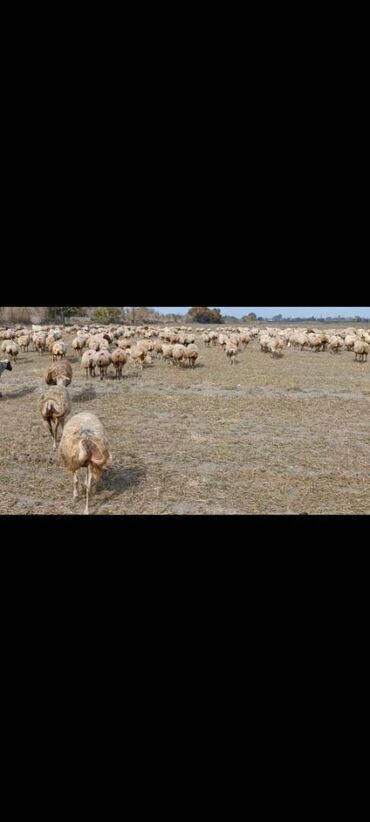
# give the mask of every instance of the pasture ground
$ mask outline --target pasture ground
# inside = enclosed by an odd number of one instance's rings
[[[328,353],[298,352],[287,348],[281,360],[261,353],[255,340],[239,357],[235,367],[230,366],[220,348],[207,348],[200,342],[201,357],[196,369],[172,367],[157,359],[140,374],[126,364],[122,381],[85,378],[78,359],[72,354],[70,334],[65,336],[74,373],[70,391],[73,413],[89,410],[96,413],[106,427],[113,454],[113,468],[105,474],[91,495],[90,514],[301,514],[370,514],[370,364],[355,363],[353,353],[345,352],[337,356]],[[73,477],[62,468],[38,409],[38,398],[46,387],[43,378],[52,356],[21,352],[12,372],[4,372],[0,385],[0,514],[83,514],[84,498],[72,501]]]

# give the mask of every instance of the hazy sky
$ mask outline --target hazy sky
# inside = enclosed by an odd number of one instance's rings
[[[272,317],[281,313],[283,317],[296,316],[307,317],[311,316],[322,317],[339,315],[344,316],[360,316],[366,318],[370,317],[370,307],[227,307],[215,306],[220,308],[222,314],[233,315],[231,316],[241,317],[251,312],[257,313],[257,316]],[[167,313],[186,314],[190,307],[159,307],[154,309],[161,313]]]

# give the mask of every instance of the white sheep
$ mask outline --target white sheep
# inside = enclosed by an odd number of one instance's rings
[[[355,361],[367,362],[367,358],[369,353],[370,347],[368,343],[359,340],[354,343]]]
[[[84,513],[89,515],[89,495],[92,480],[98,481],[104,469],[111,465],[112,457],[108,440],[104,427],[97,416],[89,412],[84,412],[72,416],[65,425],[59,448],[60,459],[65,469],[73,473],[74,481],[73,499],[78,498],[78,471],[83,468],[87,468],[86,486],[86,504]]]
[[[12,358],[14,363],[16,362],[16,359],[19,353],[19,349],[18,345],[14,342],[7,342],[5,349],[5,354],[11,357]]]
[[[195,366],[199,356],[199,351],[198,347],[194,344],[191,344],[186,348],[184,356],[184,361],[187,360],[189,366],[190,363],[193,369]]]
[[[225,349],[226,355],[231,365],[235,365],[236,357],[238,353],[238,347],[229,343],[228,343]]]
[[[92,349],[89,349],[83,353],[81,360],[81,367],[85,369],[87,379],[90,376],[95,378],[95,369],[97,364],[96,359],[97,361],[98,352]]]
[[[53,439],[53,449],[56,450],[57,446],[57,433],[60,426],[62,433],[66,416],[68,416],[71,410],[71,406],[68,392],[65,387],[59,385],[48,388],[41,396],[39,404],[40,411],[44,421],[48,426]],[[51,423],[54,423],[54,431]]]

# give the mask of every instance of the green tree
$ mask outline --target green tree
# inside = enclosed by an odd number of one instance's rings
[[[85,312],[85,309],[81,307],[48,307],[48,311],[50,319],[55,320],[59,318],[63,324],[66,316],[83,316]]]
[[[122,319],[122,309],[118,307],[97,307],[94,311],[91,316],[92,321],[104,324],[105,323],[120,322]]]
[[[220,324],[223,322],[221,313],[219,309],[211,309],[207,307],[192,307],[189,311],[187,315],[187,319],[195,323],[213,323]]]
[[[257,321],[257,317],[255,313],[252,312],[242,318],[242,322],[244,323],[251,322],[255,322]]]

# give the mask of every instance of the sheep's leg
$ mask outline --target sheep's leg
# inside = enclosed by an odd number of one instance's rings
[[[78,497],[78,474],[75,470],[73,480],[74,482],[73,499],[77,499]]]
[[[53,438],[53,450],[56,450],[57,448],[57,433],[59,426],[59,421],[58,419],[55,423],[54,433]]]
[[[89,491],[90,493],[92,475],[91,474],[91,465],[89,464],[87,468],[87,472],[86,493],[86,504],[84,512],[85,516],[89,514]]]
[[[47,421],[50,433],[53,438],[54,438],[54,434],[52,426],[51,421],[50,419],[47,419]]]

